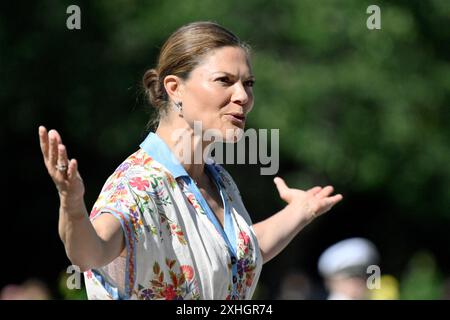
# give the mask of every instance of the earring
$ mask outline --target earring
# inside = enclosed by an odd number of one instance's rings
[[[175,105],[179,112],[181,113],[182,111],[182,102],[180,101],[178,102],[176,102]]]

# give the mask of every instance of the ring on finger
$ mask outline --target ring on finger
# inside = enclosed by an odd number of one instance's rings
[[[66,164],[58,164],[54,167],[59,171],[63,172],[67,171],[68,167]]]

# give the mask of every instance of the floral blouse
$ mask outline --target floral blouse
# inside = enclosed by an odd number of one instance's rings
[[[87,294],[89,299],[234,299],[251,299],[255,289],[262,267],[262,258],[250,217],[244,206],[238,189],[232,178],[223,167],[215,163],[205,164],[205,168],[220,192],[224,207],[224,228],[221,227],[205,200],[181,164],[178,163],[168,147],[155,133],[150,133],[137,151],[126,159],[107,180],[91,212],[91,222],[103,213],[111,214],[120,221],[125,236],[126,252],[102,268],[89,270],[84,273]]]

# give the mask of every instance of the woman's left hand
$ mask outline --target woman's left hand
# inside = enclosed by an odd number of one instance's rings
[[[281,177],[276,177],[274,180],[280,195],[281,199],[288,203],[288,205],[292,208],[294,212],[298,212],[302,214],[302,218],[305,218],[308,223],[315,218],[330,210],[332,207],[344,198],[341,194],[330,196],[334,189],[332,186],[321,187],[317,186],[305,191],[299,189],[289,188]]]

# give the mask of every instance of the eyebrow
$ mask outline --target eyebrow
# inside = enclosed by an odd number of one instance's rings
[[[236,77],[235,75],[228,72],[222,71],[217,71],[212,73],[213,75],[219,73],[220,73],[224,74],[233,78],[237,78]],[[250,79],[255,79],[255,76],[251,74],[247,77],[246,76],[247,80]]]

